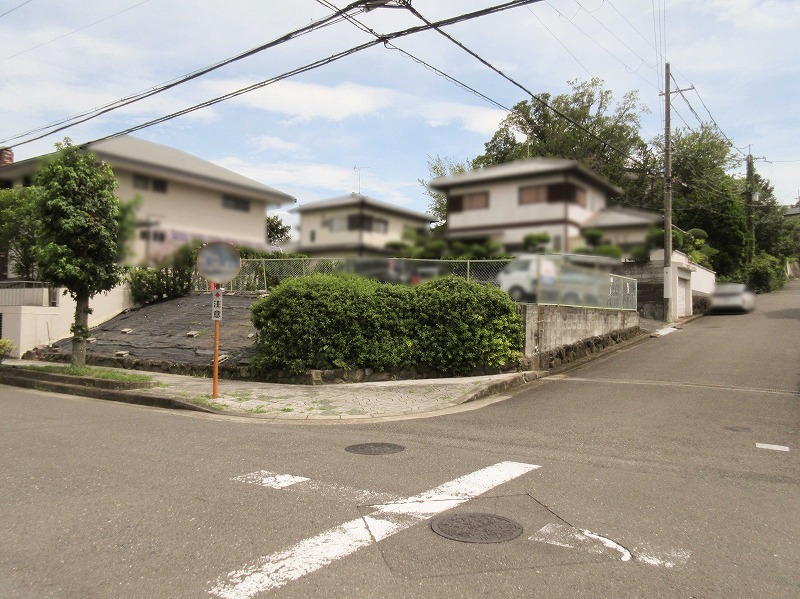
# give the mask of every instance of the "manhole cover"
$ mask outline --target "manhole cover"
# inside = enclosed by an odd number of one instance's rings
[[[397,453],[404,450],[404,446],[390,443],[377,443],[367,443],[352,445],[345,448],[345,451],[355,454],[366,455],[381,455]]]
[[[511,540],[519,536],[523,531],[522,525],[508,518],[485,513],[462,513],[448,515],[434,519],[431,523],[432,530],[443,537],[454,540],[471,543],[497,543]]]

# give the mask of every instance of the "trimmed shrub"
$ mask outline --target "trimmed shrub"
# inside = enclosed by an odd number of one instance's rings
[[[7,356],[8,356],[15,347],[11,340],[4,338],[0,338],[0,365]]]
[[[133,302],[139,305],[145,305],[160,301],[186,296],[191,292],[197,254],[197,249],[187,246],[183,246],[178,250],[169,263],[157,268],[131,268],[128,272],[127,279],[130,285]]]
[[[259,332],[253,366],[260,373],[282,370],[297,374],[309,369],[358,368],[386,369],[421,368],[444,374],[464,375],[482,366],[496,367],[519,357],[523,339],[523,328],[514,303],[501,289],[451,276],[432,280],[415,287],[387,284],[359,277],[336,275],[312,275],[287,281],[252,306],[252,320]]]

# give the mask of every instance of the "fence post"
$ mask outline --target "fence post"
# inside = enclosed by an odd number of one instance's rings
[[[266,265],[266,260],[262,259],[261,261],[262,265],[263,279],[263,283],[264,291],[268,290],[267,280]]]
[[[470,270],[471,262],[468,258],[467,263],[467,270],[466,277],[467,281],[470,281]]]

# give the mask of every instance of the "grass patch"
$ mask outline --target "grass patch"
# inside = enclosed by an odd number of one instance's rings
[[[221,411],[225,410],[227,406],[222,403],[213,401],[210,394],[206,395],[201,395],[195,396],[188,398],[190,402],[213,409]]]
[[[51,365],[43,366],[28,366],[26,365],[17,367],[24,370],[35,371],[76,376],[81,376],[125,382],[149,382],[153,380],[150,376],[142,374],[133,374],[114,369],[93,367],[89,366],[84,367],[64,366]]]

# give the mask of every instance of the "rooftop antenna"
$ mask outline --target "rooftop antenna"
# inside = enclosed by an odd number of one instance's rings
[[[361,176],[360,171],[368,168],[370,167],[364,167],[354,166],[352,169],[358,173],[358,193],[360,196],[361,192]]]

